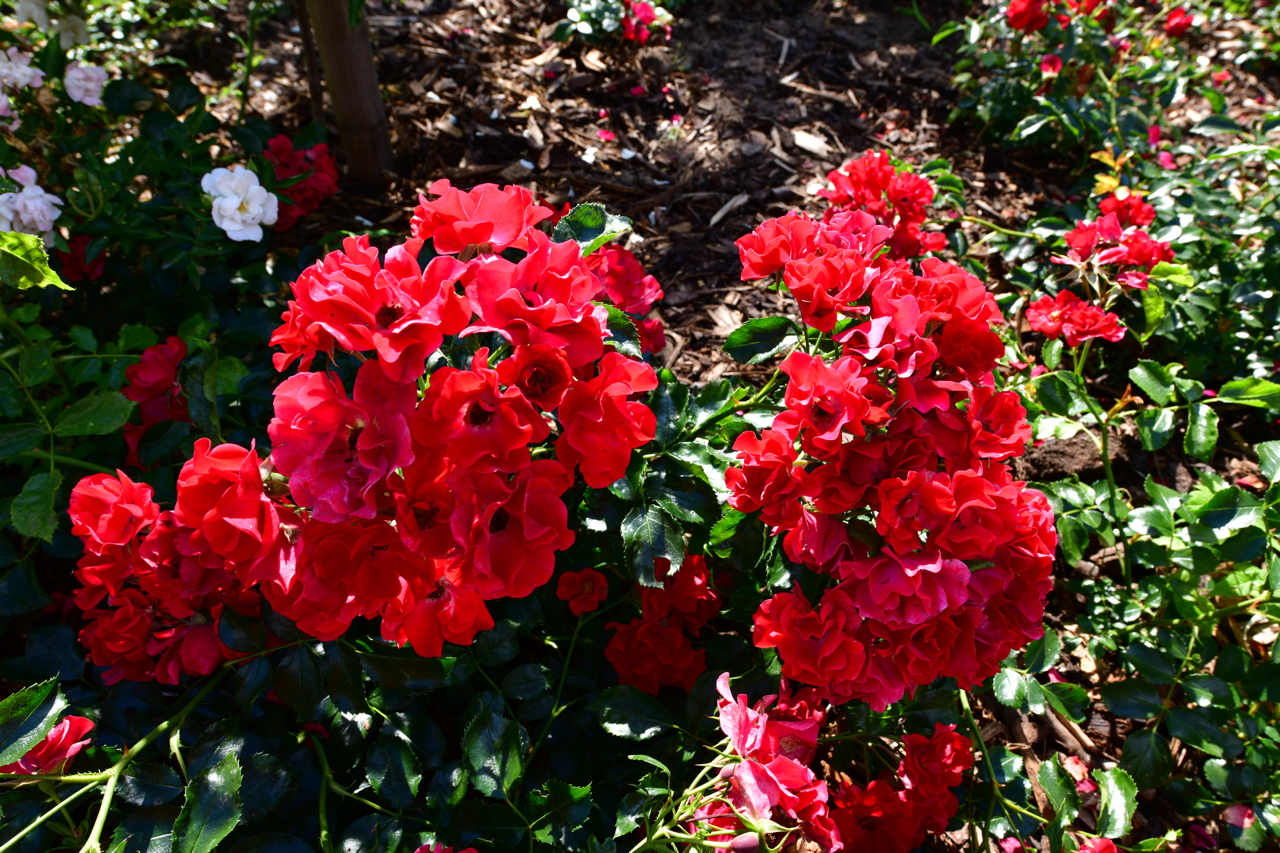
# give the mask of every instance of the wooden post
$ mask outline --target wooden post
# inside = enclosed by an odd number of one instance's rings
[[[393,156],[386,113],[379,89],[367,24],[362,14],[359,26],[353,30],[349,24],[348,0],[306,0],[335,117],[350,178],[357,181],[376,181],[381,179],[383,170],[393,168]]]

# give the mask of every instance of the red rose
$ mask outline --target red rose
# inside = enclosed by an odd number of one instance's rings
[[[103,555],[111,547],[124,546],[134,541],[143,529],[155,523],[159,515],[159,507],[151,500],[154,492],[150,485],[135,482],[118,470],[117,475],[97,474],[82,478],[73,489],[70,496],[69,513],[72,523],[72,533],[81,539],[90,553]]]
[[[1012,28],[1025,32],[1037,31],[1046,27],[1049,21],[1048,15],[1044,7],[1044,0],[1011,0],[1006,15],[1009,24]]]
[[[605,657],[618,673],[620,684],[634,686],[654,696],[664,686],[677,686],[687,692],[692,689],[697,679],[705,670],[705,651],[694,650],[689,640],[679,627],[660,623],[641,618],[626,625],[611,623],[606,627],[617,631],[606,646]]]
[[[428,187],[428,194],[439,198],[429,201],[421,195],[410,225],[412,236],[423,240],[432,239],[436,252],[448,255],[468,253],[473,257],[478,254],[495,254],[511,248],[529,251],[528,239],[537,223],[553,215],[551,210],[534,204],[532,193],[523,188],[513,185],[501,188],[492,184],[483,184],[469,191],[458,190],[446,179],[440,179]]]
[[[1114,214],[1122,226],[1131,226],[1144,227],[1151,224],[1155,218],[1156,212],[1153,206],[1142,201],[1141,196],[1135,193],[1130,193],[1122,199],[1111,193],[1099,203],[1101,215]]]
[[[479,631],[492,629],[495,624],[483,600],[477,593],[460,582],[460,578],[452,566],[446,563],[438,563],[434,574],[415,580],[388,607],[383,617],[382,637],[403,646],[407,641],[419,655],[426,657],[441,657],[445,641],[461,645],[470,645]]]
[[[569,603],[570,610],[576,616],[596,610],[600,603],[607,599],[608,595],[607,577],[594,569],[589,568],[574,572],[566,572],[559,577],[556,594],[558,598]]]
[[[525,398],[545,411],[552,411],[557,407],[573,379],[572,371],[562,352],[554,347],[541,345],[516,346],[513,355],[500,363],[497,368],[499,380],[502,384],[518,388]]]
[[[807,453],[822,458],[830,456],[844,444],[846,435],[865,436],[867,424],[877,422],[884,412],[873,406],[864,389],[875,381],[862,373],[860,362],[852,357],[842,357],[828,366],[821,357],[808,355],[797,351],[792,353],[778,368],[790,378],[784,398],[786,409],[775,417],[773,427],[792,441],[799,440]]]
[[[94,238],[78,233],[68,240],[69,251],[55,250],[61,265],[60,275],[66,282],[75,282],[99,279],[104,272],[106,256],[101,250],[92,261],[86,261],[87,248]]]
[[[607,244],[585,258],[586,265],[599,285],[595,299],[605,296],[619,309],[630,314],[644,314],[664,295],[661,286],[653,276],[645,274],[645,270],[630,251],[614,244]]]
[[[875,851],[879,853],[908,853],[924,841],[924,831],[917,813],[906,792],[895,791],[888,782],[876,779],[870,782],[865,789],[845,783],[832,803],[830,814],[838,829],[845,849],[852,851]]]
[[[548,436],[550,428],[517,387],[499,388],[499,372],[487,366],[488,349],[482,349],[474,356],[470,372],[444,367],[435,372],[413,418],[412,431],[418,454],[444,451],[455,465],[477,471],[513,471],[530,465],[529,445],[540,442]]]
[[[818,223],[801,213],[791,212],[780,218],[766,221],[749,234],[736,241],[743,266],[742,280],[750,280],[764,278],[780,270],[791,260],[807,256],[815,246],[815,237],[820,227]]]
[[[664,558],[655,559],[655,577],[664,583],[662,588],[640,587],[643,619],[681,627],[690,634],[696,634],[718,611],[719,597],[710,585],[711,578],[704,557],[700,555],[687,555],[677,573],[670,574],[670,561]]]
[[[1194,22],[1193,16],[1187,12],[1185,7],[1179,6],[1170,11],[1163,25],[1164,32],[1171,38],[1181,38],[1191,28]]]
[[[584,481],[593,488],[605,488],[624,475],[633,450],[653,440],[656,428],[656,417],[645,404],[628,399],[633,395],[657,388],[657,377],[650,366],[615,353],[608,353],[600,360],[598,376],[588,381],[575,381],[563,398],[557,416],[564,432],[555,444],[557,457],[570,471],[580,466]]]
[[[0,773],[32,775],[56,775],[65,773],[70,761],[92,741],[85,736],[96,726],[93,721],[83,717],[67,716],[53,727],[40,742],[33,747],[16,762],[0,767]]]
[[[797,465],[798,457],[793,441],[777,430],[764,430],[758,438],[754,432],[744,432],[736,439],[733,447],[742,463],[741,467],[731,467],[725,471],[726,485],[731,493],[727,501],[733,508],[746,513],[760,510],[762,521],[776,530],[781,528],[790,529],[798,523],[803,499],[811,493],[813,486],[803,466]]]
[[[822,688],[852,673],[859,673],[866,663],[867,649],[851,633],[862,623],[855,604],[846,591],[836,588],[825,593],[816,612],[800,592],[778,593],[761,604],[754,617],[754,645],[759,648],[777,648],[785,677]]]
[[[206,547],[240,569],[247,569],[270,550],[279,532],[279,518],[276,508],[264,493],[259,459],[255,451],[230,444],[213,447],[207,437],[196,440],[193,458],[183,465],[177,481],[177,498],[174,515],[177,522],[194,530],[193,540],[198,539],[197,547]]]

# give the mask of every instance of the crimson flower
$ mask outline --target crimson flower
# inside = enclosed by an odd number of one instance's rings
[[[513,185],[501,188],[493,184],[483,184],[470,191],[457,190],[446,178],[433,183],[426,192],[436,199],[429,201],[421,195],[410,225],[412,236],[421,240],[431,239],[436,252],[447,255],[465,255],[461,261],[480,255],[500,253],[509,248],[529,251],[528,239],[537,223],[552,216],[552,210],[535,204],[531,192],[521,187]]]
[[[1164,32],[1171,38],[1179,38],[1185,35],[1194,23],[1193,17],[1185,7],[1179,6],[1170,11],[1163,25]]]
[[[1011,0],[1006,12],[1006,17],[1010,26],[1014,29],[1026,32],[1038,31],[1048,26],[1049,18],[1045,8],[1045,0]]]
[[[586,483],[593,488],[605,488],[624,475],[633,450],[653,440],[657,419],[645,404],[628,399],[633,395],[650,391],[657,387],[657,378],[652,368],[641,362],[631,360],[617,353],[608,353],[600,360],[598,376],[588,381],[575,381],[564,395],[557,416],[563,431],[556,443],[556,457],[571,471],[578,466]]]
[[[1065,336],[1067,346],[1075,347],[1090,339],[1099,338],[1114,342],[1124,337],[1126,329],[1119,325],[1119,317],[1082,300],[1070,291],[1062,290],[1056,298],[1045,296],[1028,306],[1026,316],[1032,330],[1041,332],[1049,339]]]
[[[617,672],[620,684],[633,686],[654,696],[664,686],[677,686],[688,692],[705,669],[705,650],[694,650],[686,634],[677,626],[640,618],[626,625],[611,622],[606,627],[617,631],[604,650],[605,657]]]
[[[560,576],[557,586],[556,594],[559,599],[568,602],[571,611],[576,617],[595,610],[608,596],[607,578],[597,570],[589,568],[574,572],[565,572]]]
[[[30,749],[17,761],[0,767],[0,773],[31,775],[56,775],[64,773],[71,760],[92,741],[85,736],[96,726],[92,720],[77,716],[67,716],[53,727],[40,742]]]

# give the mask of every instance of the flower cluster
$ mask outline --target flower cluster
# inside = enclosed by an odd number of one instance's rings
[[[677,572],[671,573],[669,559],[655,560],[655,578],[663,583],[662,587],[640,587],[642,616],[626,625],[611,622],[607,627],[617,631],[605,649],[605,656],[618,673],[620,683],[633,686],[654,695],[664,686],[677,686],[688,692],[706,668],[704,650],[694,648],[691,641],[717,612],[720,599],[712,585],[705,558],[697,555],[687,555]]]
[[[732,696],[727,672],[717,681],[719,719],[732,758],[720,771],[716,788],[702,800],[689,831],[709,830],[708,841],[729,841],[741,835],[795,830],[825,853],[868,850],[905,853],[921,845],[927,832],[943,832],[960,804],[951,789],[959,786],[974,762],[971,743],[951,726],[937,723],[931,736],[908,734],[903,739],[903,755],[895,776],[887,771],[863,788],[846,782],[835,796],[810,767],[816,756],[819,732],[826,718],[826,706],[810,687],[793,693],[785,677],[781,683],[781,696],[766,696],[751,706],[746,695]]]
[[[337,192],[339,175],[334,161],[326,144],[320,143],[308,149],[295,150],[293,143],[287,136],[279,135],[269,140],[263,154],[273,166],[276,179],[282,181],[306,176],[282,191],[275,231],[285,231],[293,227],[298,220],[318,208],[323,201]]]
[[[63,774],[74,757],[90,744],[91,739],[85,736],[96,726],[93,721],[83,717],[67,716],[53,727],[44,738],[15,762],[0,767],[0,774],[43,775]]]
[[[657,387],[655,371],[607,346],[607,308],[591,301],[602,292],[634,309],[661,291],[651,280],[624,287],[592,273],[576,242],[553,242],[538,226],[552,214],[522,188],[485,185],[463,193],[442,180],[415,210],[410,239],[381,258],[365,237],[350,239],[297,278],[282,324],[272,337],[279,371],[298,361],[302,370],[276,387],[269,458],[229,443],[214,448],[203,438],[179,477],[174,511],[159,511],[149,487],[104,474],[83,479],[72,495],[73,532],[85,542],[77,600],[90,622],[81,636],[109,680],[154,678],[171,683],[183,672],[204,673],[232,654],[219,643],[216,624],[224,608],[256,616],[261,598],[316,639],[334,640],[357,618],[380,618],[383,639],[438,657],[445,641],[465,645],[494,624],[485,602],[527,596],[552,578],[556,554],[574,543],[563,496],[579,473],[589,486],[602,489],[623,476],[634,450],[654,438],[655,415],[635,397]],[[172,419],[181,401],[172,379],[182,343],[173,338],[130,372],[130,397]],[[338,369],[360,356],[350,391]],[[311,371],[321,357],[336,369]],[[440,352],[449,337],[454,364]]]
[[[933,736],[909,734],[903,738],[904,756],[897,770],[896,780],[886,772],[863,788],[846,782],[832,800],[831,815],[846,851],[874,850],[878,853],[906,853],[920,846],[927,832],[944,833],[948,822],[958,811],[959,801],[950,789],[960,785],[965,772],[974,766],[971,741],[955,732],[955,726],[936,723]]]
[[[128,423],[122,428],[128,451],[126,465],[144,467],[138,456],[140,441],[153,426],[166,421],[188,421],[188,411],[186,401],[177,375],[178,367],[188,354],[186,343],[180,337],[170,336],[165,342],[146,348],[141,355],[139,362],[126,368],[127,385],[122,389],[123,396],[137,403],[141,424]]]
[[[934,198],[935,190],[927,179],[906,169],[896,169],[887,151],[867,152],[826,175],[833,188],[819,191],[818,195],[833,203],[825,212],[826,222],[854,210],[865,211],[874,217],[876,222],[893,230],[886,243],[894,259],[915,257],[923,251],[939,251],[946,246],[946,236],[939,232],[921,232],[920,225],[926,221],[928,209]]]
[[[624,39],[646,44],[654,30],[661,31],[666,41],[670,39],[672,15],[660,6],[643,0],[623,0],[623,12],[621,21],[622,35]]]
[[[108,79],[107,69],[74,61],[68,64],[64,77],[64,86],[70,100],[92,107],[103,106],[101,96]]]
[[[0,193],[0,231],[13,231],[42,237],[46,246],[52,246],[54,222],[61,216],[62,199],[47,192],[36,183],[37,175],[31,167],[25,165],[0,171],[22,188],[17,193]]]
[[[1069,347],[1076,347],[1089,340],[1099,338],[1112,342],[1120,341],[1126,333],[1117,316],[1083,300],[1070,291],[1063,290],[1055,297],[1046,296],[1027,306],[1026,315],[1031,330],[1043,333],[1050,340],[1063,336]]]
[[[272,225],[278,220],[278,198],[261,186],[257,175],[242,165],[233,165],[230,169],[217,168],[202,177],[201,188],[211,199],[211,212],[215,224],[226,232],[232,241],[260,241],[265,237],[261,225]]]
[[[22,122],[14,116],[10,93],[29,88],[39,88],[43,83],[45,73],[37,67],[32,67],[32,54],[23,52],[18,47],[11,47],[0,53],[0,117],[13,119],[6,124],[0,122],[0,127],[13,131],[17,130]]]
[[[1122,270],[1114,278],[1125,287],[1146,289],[1149,271],[1159,263],[1171,261],[1174,255],[1169,243],[1155,240],[1140,225],[1150,223],[1154,218],[1154,210],[1134,194],[1121,198],[1113,196],[1103,201],[1103,214],[1095,220],[1082,220],[1063,238],[1069,248],[1067,256],[1055,256],[1050,260],[1080,269],[1117,268]]]
[[[993,370],[1005,347],[991,326],[1002,319],[994,299],[975,276],[937,259],[926,259],[917,275],[907,262],[877,257],[892,231],[863,212],[843,212],[822,223],[794,213],[765,223],[738,242],[746,280],[780,272],[808,325],[831,336],[841,349],[835,360],[795,351],[779,367],[789,379],[781,411],[761,434],[743,433],[734,446],[741,464],[726,473],[733,508],[754,513],[779,534],[789,558],[835,581],[813,605],[799,589],[765,600],[755,616],[755,645],[778,648],[784,676],[815,687],[834,703],[863,699],[879,710],[939,676],[953,676],[964,686],[992,675],[1009,652],[1042,634],[1041,620],[1056,540],[1051,509],[1044,496],[1012,478],[1004,461],[1020,454],[1031,433],[1016,392],[995,392]]]

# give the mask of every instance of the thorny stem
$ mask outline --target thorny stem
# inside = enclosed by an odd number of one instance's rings
[[[333,781],[332,772],[318,737],[313,733],[308,733],[316,754],[323,778],[319,789],[318,802],[319,836],[322,853],[335,853],[331,835],[328,824],[327,805],[327,796],[330,785]]]
[[[92,829],[80,853],[101,853],[100,840],[118,781],[124,771],[134,759],[152,743],[167,732],[181,726],[187,716],[197,708],[228,672],[228,668],[220,668],[177,714],[164,721],[130,748],[125,753],[105,775],[106,787],[103,794],[102,802]]]
[[[991,787],[992,798],[989,802],[988,815],[983,831],[983,843],[989,847],[989,827],[992,811],[997,800],[1011,826],[1016,826],[1011,810],[1018,812],[1044,823],[1049,823],[1045,818],[1013,803],[1005,798],[998,782],[995,766],[975,719],[968,698],[968,692],[960,689],[959,694],[960,702],[966,721],[981,752],[987,771]]]
[[[985,219],[966,215],[959,216],[960,221],[972,222],[983,226],[991,230],[1004,235],[1012,237],[1024,238],[1036,241],[1041,243],[1041,238],[1036,235],[1031,233],[1007,228]]]
[[[94,463],[61,455],[40,450],[29,450],[18,454],[20,456],[65,466],[78,468],[96,473],[115,474],[115,469],[108,468]]]
[[[1089,392],[1081,382],[1082,396],[1098,424],[1100,435],[1098,439],[1102,464],[1109,491],[1109,513],[1122,570],[1123,578],[1126,587],[1131,586],[1131,573],[1128,549],[1123,536],[1123,529],[1120,525],[1119,510],[1119,496],[1109,453],[1109,418],[1105,418]]]
[[[90,782],[57,804],[58,806],[44,813],[30,824],[20,830],[16,835],[0,846],[0,853],[7,853],[18,846],[23,838],[44,823],[57,815],[73,803],[97,788],[105,781],[105,773],[102,777]]]
[[[547,735],[551,726],[557,718],[561,710],[560,702],[566,682],[573,653],[582,627],[585,621],[583,617],[579,616],[567,651],[564,660],[563,669],[555,695],[552,711],[532,747],[529,753],[528,762],[531,763],[534,756]]]

